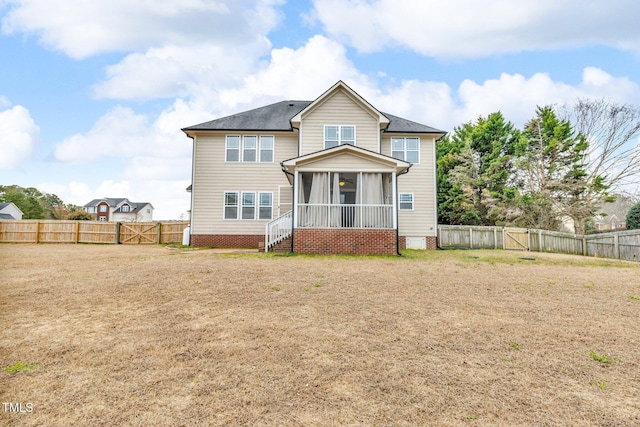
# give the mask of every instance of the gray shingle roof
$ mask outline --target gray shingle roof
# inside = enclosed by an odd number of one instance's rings
[[[290,120],[301,111],[310,105],[314,101],[284,101],[262,107],[181,129],[185,131],[207,130],[246,131],[293,131]],[[444,134],[445,132],[426,125],[421,124],[386,113],[382,113],[389,119],[390,123],[385,132],[398,133],[437,133]]]
[[[183,131],[196,130],[233,130],[237,131],[244,130],[257,131],[261,130],[268,131],[288,131],[292,130],[290,119],[309,105],[312,101],[283,101],[277,103],[203,123],[182,129]]]
[[[5,213],[0,213],[0,220],[15,220],[15,219],[11,214]]]
[[[440,133],[444,134],[445,132],[441,130],[396,116],[387,113],[383,113],[389,120],[390,122],[388,126],[385,130],[385,132],[398,133]]]
[[[5,208],[6,207],[11,203],[7,202],[0,202],[0,210]]]

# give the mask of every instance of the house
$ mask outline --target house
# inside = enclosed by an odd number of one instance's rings
[[[131,222],[149,222],[153,221],[153,206],[147,202],[132,202],[125,198],[104,198],[100,199],[95,199],[84,205],[85,210],[90,213],[95,215],[98,221]]]
[[[598,231],[617,231],[626,229],[626,216],[628,211],[634,204],[634,199],[621,195],[616,195],[616,200],[613,202],[609,202],[603,203],[598,214],[593,219],[594,229]]]
[[[22,220],[23,213],[14,203],[10,202],[0,202],[0,220]]]
[[[304,253],[395,254],[402,248],[435,248],[437,231],[436,186],[435,166],[436,141],[445,135],[444,131],[379,111],[343,82],[339,81],[314,101],[284,101],[182,129],[193,142],[190,237],[192,246],[243,247],[264,247],[266,251],[276,249]]]

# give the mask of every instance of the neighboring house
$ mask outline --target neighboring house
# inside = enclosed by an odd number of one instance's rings
[[[95,199],[84,205],[86,211],[96,216],[96,220],[101,221],[128,222],[149,222],[153,221],[153,206],[147,202],[132,202],[125,198],[105,198],[101,199]]]
[[[182,129],[193,141],[193,157],[191,195],[191,245],[197,246],[242,247],[277,247],[299,253],[396,254],[400,248],[435,248],[437,232],[436,184],[435,167],[436,143],[446,132],[379,111],[344,83],[340,81],[314,101],[284,101]]]
[[[626,216],[629,210],[634,204],[633,200],[625,196],[617,195],[615,202],[604,203],[601,208],[599,214],[594,217],[593,221],[595,230],[600,231],[613,231],[626,229]]]
[[[0,202],[0,220],[22,220],[23,213],[14,203],[10,202]]]

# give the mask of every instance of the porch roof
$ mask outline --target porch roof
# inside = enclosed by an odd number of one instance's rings
[[[288,175],[293,172],[299,167],[309,165],[313,163],[349,155],[353,156],[370,163],[375,167],[384,167],[394,171],[398,174],[402,174],[407,172],[411,166],[411,163],[359,147],[347,144],[337,146],[283,161],[281,163],[283,171]],[[338,171],[343,169],[340,165],[336,165],[335,170]]]

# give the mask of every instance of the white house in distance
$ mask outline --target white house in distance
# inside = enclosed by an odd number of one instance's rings
[[[0,220],[22,220],[23,213],[14,203],[10,202],[0,202]]]
[[[128,222],[149,222],[153,221],[153,206],[147,202],[132,202],[125,198],[104,198],[100,199],[95,199],[84,205],[86,211],[96,216],[96,220],[101,221]]]
[[[343,82],[339,81],[314,101],[284,101],[182,129],[193,141],[190,238],[192,246],[243,247],[263,247],[267,250],[286,250],[298,253],[394,254],[403,248],[435,248],[437,232],[436,179],[435,171],[436,141],[445,135],[443,131],[379,111]]]

